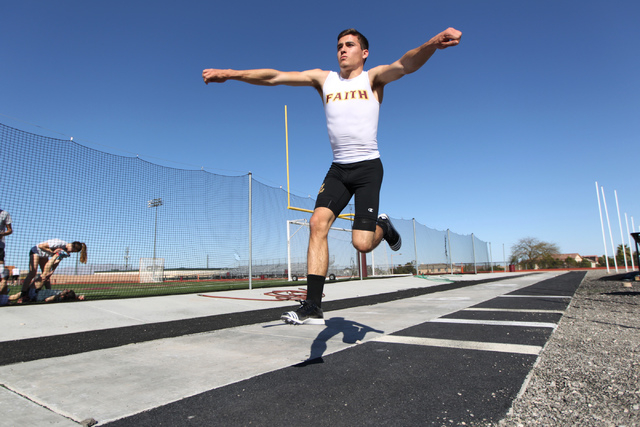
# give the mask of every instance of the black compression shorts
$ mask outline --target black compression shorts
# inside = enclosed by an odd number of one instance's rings
[[[353,229],[375,231],[376,222],[378,215],[380,190],[383,178],[383,167],[380,158],[348,164],[332,164],[319,191],[315,207],[322,207],[329,208],[337,218],[355,194],[355,214]]]

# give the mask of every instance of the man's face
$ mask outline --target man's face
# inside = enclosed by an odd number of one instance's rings
[[[368,57],[368,50],[364,50],[362,49],[357,37],[354,35],[347,35],[339,39],[337,47],[337,54],[340,68],[356,68],[364,64],[365,59]]]

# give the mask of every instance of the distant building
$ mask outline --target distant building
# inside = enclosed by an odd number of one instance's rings
[[[551,255],[552,258],[560,261],[565,262],[569,258],[575,260],[576,263],[579,264],[583,262],[583,260],[589,261],[591,265],[591,268],[595,268],[597,265],[597,261],[598,257],[595,255],[586,256],[582,256],[577,253],[569,253],[567,254],[555,254]]]
[[[451,266],[448,264],[439,264],[420,264],[418,267],[418,275],[440,274],[457,273],[461,273],[461,266],[457,265],[453,265],[453,272],[451,272]]]
[[[564,262],[567,258],[571,258],[575,260],[578,263],[582,262],[583,258],[582,256],[581,256],[577,253],[571,253],[569,254],[553,254],[550,256],[554,259],[556,259]]]

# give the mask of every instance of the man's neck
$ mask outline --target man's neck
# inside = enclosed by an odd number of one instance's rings
[[[355,69],[341,69],[340,72],[340,76],[344,79],[352,79],[359,76],[363,71],[363,67],[359,67]]]

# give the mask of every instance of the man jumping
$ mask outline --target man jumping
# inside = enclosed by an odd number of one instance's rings
[[[202,74],[205,83],[222,83],[228,80],[236,80],[251,84],[271,86],[280,85],[314,87],[321,96],[325,110],[328,132],[333,154],[333,161],[319,191],[314,211],[310,220],[310,233],[307,260],[307,298],[296,311],[286,312],[280,318],[290,324],[324,324],[321,302],[328,265],[328,233],[333,223],[355,195],[355,213],[352,230],[352,244],[358,251],[367,253],[376,248],[384,238],[394,251],[400,250],[401,238],[385,214],[378,215],[380,190],[383,176],[383,170],[377,143],[377,134],[379,111],[385,85],[420,69],[438,49],[443,49],[460,44],[462,32],[449,27],[419,47],[405,53],[400,59],[389,65],[381,65],[364,72],[364,65],[369,55],[368,39],[354,29],[345,30],[338,35],[337,54],[340,69],[339,73],[317,69],[298,72],[286,72],[270,69],[239,70],[221,69],[205,69]]]

